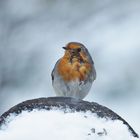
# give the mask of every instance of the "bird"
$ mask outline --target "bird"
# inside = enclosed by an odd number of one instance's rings
[[[64,50],[65,51],[63,57],[58,60],[55,65],[53,69],[51,74],[52,80],[52,85],[57,96],[66,97],[72,97],[78,99],[83,99],[88,93],[91,87],[93,82],[96,78],[96,72],[92,58],[86,47],[81,43],[77,42],[70,42],[63,47],[62,47]]]

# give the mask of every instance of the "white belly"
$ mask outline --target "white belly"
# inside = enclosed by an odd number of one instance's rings
[[[64,83],[64,81],[59,77],[56,78],[56,76],[53,82],[53,86],[57,96],[61,96],[72,97],[80,99],[83,99],[88,93],[92,85],[92,82],[86,81],[86,83],[82,82],[79,82],[79,80],[77,80],[70,82]]]

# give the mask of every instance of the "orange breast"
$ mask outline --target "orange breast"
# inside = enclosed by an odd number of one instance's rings
[[[58,64],[58,72],[62,77],[65,81],[69,81],[73,80],[73,81],[78,79],[80,81],[84,81],[87,77],[89,73],[91,70],[91,66],[90,64],[86,62],[81,64],[78,60],[73,62],[74,63],[70,63],[68,59],[66,58],[62,58]]]

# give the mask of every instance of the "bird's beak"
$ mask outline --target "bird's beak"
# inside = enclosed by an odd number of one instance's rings
[[[67,48],[65,47],[61,47],[65,50],[67,50]]]

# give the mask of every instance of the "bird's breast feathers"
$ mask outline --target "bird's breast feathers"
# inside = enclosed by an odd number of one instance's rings
[[[90,63],[84,62],[81,63],[81,62],[75,59],[72,63],[68,60],[64,58],[60,59],[60,60],[58,64],[58,65],[57,69],[59,75],[60,74],[63,79],[63,80],[67,81],[67,82],[72,80],[73,81],[77,80],[82,81],[86,80],[86,79],[91,71],[92,71],[92,67]]]

